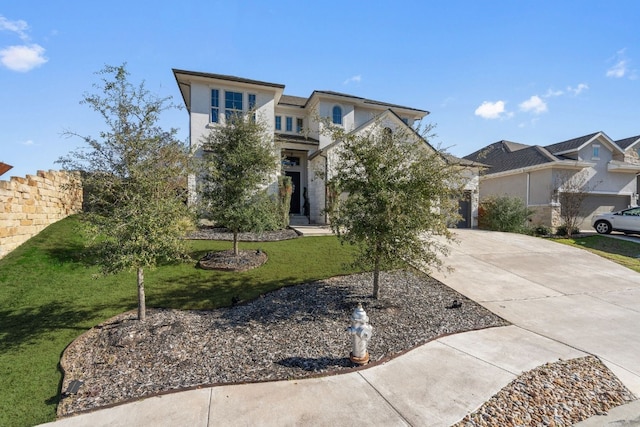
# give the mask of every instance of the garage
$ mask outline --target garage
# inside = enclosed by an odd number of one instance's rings
[[[629,206],[630,196],[626,195],[589,195],[583,202],[580,210],[581,214],[578,220],[578,228],[586,230],[591,229],[591,218],[595,215],[601,213],[615,211],[627,208]]]

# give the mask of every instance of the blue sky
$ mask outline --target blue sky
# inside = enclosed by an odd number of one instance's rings
[[[81,140],[60,136],[66,130],[95,137],[105,126],[95,113],[79,102],[85,93],[94,91],[95,73],[105,65],[128,64],[132,82],[145,81],[149,91],[182,102],[171,68],[233,75],[287,85],[284,94],[308,97],[313,90],[331,90],[431,111],[426,121],[437,125],[434,143],[461,157],[500,139],[545,145],[602,130],[615,140],[640,134],[640,3],[634,0],[609,1],[382,1],[207,1],[144,1],[6,0],[0,5],[0,160],[15,167],[1,179],[59,167],[53,162],[81,144]],[[188,115],[184,109],[163,115],[161,126],[180,128],[180,138],[188,136]]]

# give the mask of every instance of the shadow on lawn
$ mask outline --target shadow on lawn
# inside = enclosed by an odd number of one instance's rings
[[[87,329],[78,325],[94,318],[97,310],[78,309],[60,302],[51,302],[40,306],[21,309],[0,309],[0,353],[26,344],[33,343],[46,333],[63,329],[70,329],[80,331]]]

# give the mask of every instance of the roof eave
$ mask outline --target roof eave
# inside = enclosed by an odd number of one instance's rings
[[[566,169],[581,170],[585,168],[594,166],[596,163],[582,161],[560,160],[558,161],[548,162],[540,164],[494,173],[489,173],[481,176],[481,179],[492,179],[515,175],[519,174],[547,169],[559,168]]]

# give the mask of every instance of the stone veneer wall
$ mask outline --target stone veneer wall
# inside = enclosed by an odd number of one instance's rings
[[[38,171],[36,175],[28,175],[24,178],[20,177],[11,177],[8,181],[0,179],[0,258],[4,257],[13,250],[48,226],[70,215],[81,211],[83,198],[81,188],[72,189],[70,184],[73,178],[80,177],[63,171]]]

